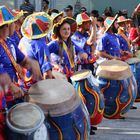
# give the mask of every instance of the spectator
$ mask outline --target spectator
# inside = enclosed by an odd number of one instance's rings
[[[28,1],[30,0],[25,0],[23,4],[21,4],[20,9],[21,10],[26,11],[24,12],[28,12],[24,15],[27,16],[33,13],[35,10],[34,6]]]
[[[73,7],[70,5],[68,5],[64,10],[67,17],[71,17],[72,19],[73,15]]]
[[[112,7],[106,7],[104,11],[104,15],[107,17],[112,17],[113,15]]]
[[[43,11],[48,13],[50,9],[49,8],[49,1],[47,0],[43,0],[42,5],[42,11]]]
[[[139,3],[134,10],[132,14],[133,19],[136,26],[137,29],[139,25],[140,27],[140,3]]]
[[[87,10],[85,7],[81,7],[80,12],[81,13],[85,12],[86,14]]]
[[[94,18],[98,18],[99,17],[99,13],[98,10],[92,10],[90,15],[94,17]]]
[[[97,40],[102,37],[102,36],[104,33],[105,28],[104,25],[104,19],[102,17],[98,17],[97,20],[97,24],[96,22],[97,26]]]

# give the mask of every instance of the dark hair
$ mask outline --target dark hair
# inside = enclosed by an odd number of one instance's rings
[[[59,49],[59,55],[62,60],[63,52],[63,41],[60,34],[60,28],[66,23],[68,23],[70,26],[70,23],[66,21],[64,21],[58,28],[57,32],[56,33],[58,38],[58,42],[60,46]],[[74,52],[73,45],[71,40],[71,36],[69,36],[67,41],[68,45],[68,48],[67,48],[70,53],[70,57],[74,62]]]
[[[70,10],[73,10],[73,7],[70,5],[69,5],[63,10],[66,12]]]
[[[2,29],[6,26],[8,26],[8,24],[3,24],[5,25],[0,26],[0,29]]]
[[[48,6],[49,2],[48,0],[47,0],[43,0],[43,2],[45,2]]]
[[[82,12],[86,12],[88,10],[84,7],[81,7],[80,11]]]
[[[58,13],[59,15],[59,10],[55,9],[51,9],[48,14],[51,15],[53,13]]]
[[[98,18],[99,17],[99,13],[98,10],[92,10],[91,12],[91,16],[97,17]]]
[[[25,0],[26,3],[29,3],[29,0]]]
[[[103,17],[99,17],[98,16],[97,21],[101,22],[105,22],[104,21]]]
[[[104,11],[105,16],[108,17],[109,16],[113,16],[113,14],[112,7],[106,7]]]

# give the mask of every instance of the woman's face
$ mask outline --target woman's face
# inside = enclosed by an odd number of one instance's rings
[[[69,37],[71,33],[71,29],[69,24],[68,23],[64,23],[60,28],[60,34],[62,39],[68,39],[68,37]]]

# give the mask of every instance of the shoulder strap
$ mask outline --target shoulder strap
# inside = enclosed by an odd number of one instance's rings
[[[0,43],[3,48],[7,54],[11,61],[16,71],[17,72],[20,79],[23,79],[24,75],[22,71],[20,66],[18,65],[20,64],[17,64],[14,58],[9,49],[7,45],[3,39],[0,39]]]
[[[63,40],[63,47],[67,54],[70,64],[71,68],[74,68],[75,66],[73,59],[71,59],[70,54],[70,53],[67,48],[67,46]]]
[[[131,43],[130,45],[130,40],[128,38],[120,28],[118,30],[118,34],[124,38],[127,43],[129,47],[130,50]]]

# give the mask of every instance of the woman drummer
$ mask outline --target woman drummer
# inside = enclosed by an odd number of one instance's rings
[[[56,39],[48,44],[48,46],[50,53],[53,53],[56,57],[51,58],[53,59],[57,57],[56,62],[57,66],[58,66],[60,71],[61,71],[65,74],[69,81],[70,76],[73,74],[76,69],[75,61],[74,60],[77,53],[82,59],[87,59],[87,55],[88,54],[84,53],[83,49],[82,49],[74,44],[71,40],[71,36],[76,30],[77,26],[76,22],[73,18],[65,17],[59,23],[55,24],[53,28],[53,32],[55,36]]]

